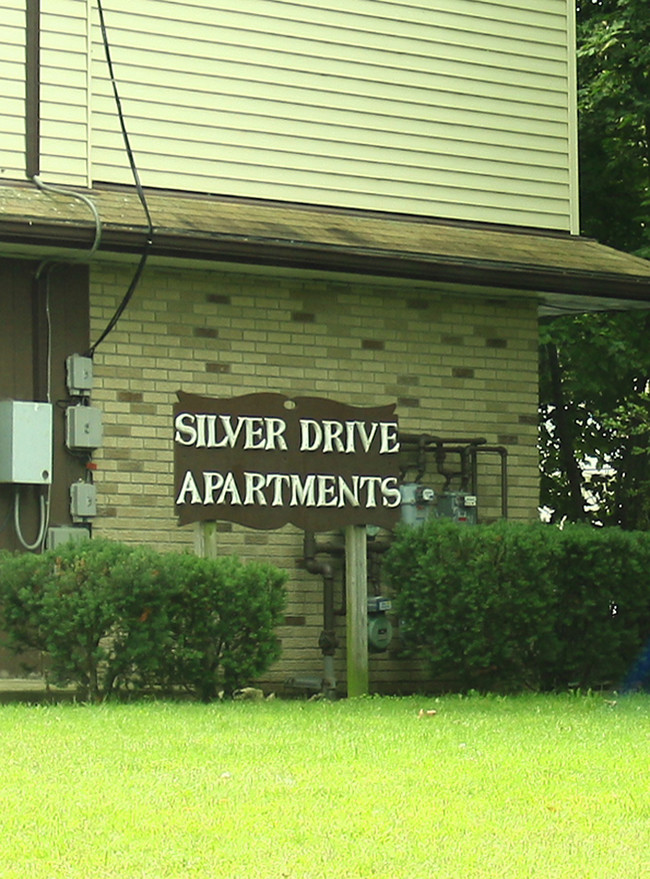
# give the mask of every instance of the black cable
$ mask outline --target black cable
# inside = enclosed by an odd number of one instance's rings
[[[88,351],[88,356],[92,358],[96,349],[116,325],[131,299],[145,267],[150,249],[153,243],[154,227],[144,191],[142,187],[124,118],[121,102],[114,71],[101,0],[97,0],[101,31],[105,54],[123,139],[136,189],[147,220],[147,238],[137,267],[131,282],[123,298],[105,329],[97,340]]]

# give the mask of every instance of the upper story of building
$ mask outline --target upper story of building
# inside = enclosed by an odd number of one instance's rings
[[[105,25],[103,34],[97,0],[0,0],[0,78],[3,110],[0,119],[0,182],[23,180],[35,173],[50,184],[85,188],[134,183],[121,130],[106,51],[107,44],[133,154],[144,188],[482,223],[578,233],[575,88],[574,7],[572,0],[313,0],[241,0],[234,5],[217,0],[101,0]]]

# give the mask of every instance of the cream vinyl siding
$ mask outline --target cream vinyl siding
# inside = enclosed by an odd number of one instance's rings
[[[0,0],[0,181],[7,179],[23,178],[25,174],[25,14],[23,3],[19,6],[11,0]]]
[[[87,0],[41,0],[41,120],[40,124],[41,176],[46,181],[68,184],[90,185],[89,153],[91,142],[89,123],[90,80],[89,75],[89,17],[97,13]]]
[[[354,0],[241,0],[237,5],[215,0],[104,0],[105,17],[126,123],[143,185],[153,187],[559,229],[569,229],[574,185],[569,85],[571,52],[567,48],[569,0],[427,0]],[[133,183],[110,85],[95,5],[89,14],[92,38],[91,153],[84,152],[85,0],[42,0],[47,52],[44,131],[47,166],[64,181],[84,183],[89,155],[93,182]]]

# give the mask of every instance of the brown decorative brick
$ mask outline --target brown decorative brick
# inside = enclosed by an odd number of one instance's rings
[[[214,328],[202,327],[195,327],[193,331],[194,336],[200,338],[207,338],[214,339],[218,338],[218,330]]]
[[[291,320],[298,323],[314,323],[316,318],[314,313],[300,311],[302,312],[291,312]]]
[[[124,472],[143,472],[143,462],[141,461],[126,460],[120,464],[120,470]]]
[[[211,373],[222,374],[230,372],[231,368],[230,364],[227,364],[215,362],[206,362],[205,366],[206,372]]]
[[[244,543],[247,545],[265,545],[269,543],[269,539],[268,534],[260,533],[246,533],[244,536]]]
[[[217,294],[207,294],[206,301],[213,304],[230,305],[231,303],[231,297],[227,295]]]
[[[109,436],[130,437],[132,434],[132,430],[131,426],[120,423],[113,423],[107,422],[104,426],[104,435]]]
[[[362,349],[367,350],[384,350],[385,346],[384,342],[380,340],[364,339],[361,343]]]
[[[458,378],[473,378],[475,373],[473,368],[466,367],[456,367],[452,369],[452,373],[453,377]]]

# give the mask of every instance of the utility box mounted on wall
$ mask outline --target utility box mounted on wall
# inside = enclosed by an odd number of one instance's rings
[[[76,542],[86,539],[90,539],[90,533],[88,527],[81,525],[75,526],[56,526],[49,528],[47,536],[46,545],[46,549],[55,549],[72,541]]]
[[[76,523],[86,522],[95,517],[97,513],[96,499],[97,497],[95,485],[88,483],[80,482],[72,483],[70,487],[70,510],[72,521]]]
[[[48,485],[52,483],[52,403],[36,402],[6,400],[0,402],[0,483]]]
[[[72,450],[91,450],[100,447],[103,441],[102,411],[95,407],[79,405],[69,407],[66,411],[66,446]]]
[[[93,362],[91,358],[77,354],[72,354],[66,360],[66,381],[69,393],[73,396],[89,396],[93,385]]]

